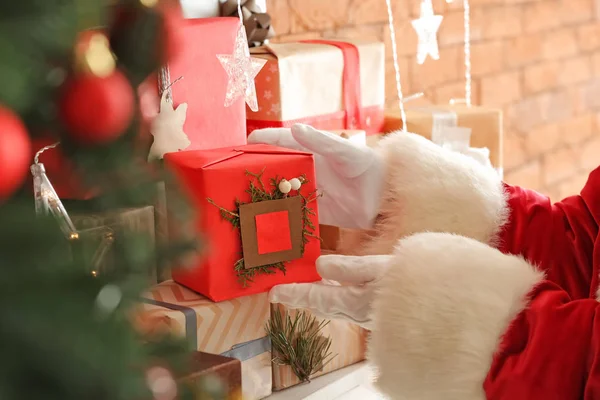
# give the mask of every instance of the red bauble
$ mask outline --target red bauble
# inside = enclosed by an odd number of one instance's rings
[[[5,199],[12,195],[21,185],[25,179],[31,162],[31,142],[26,128],[18,116],[9,109],[0,106],[0,199]]]
[[[89,74],[78,75],[69,80],[65,85],[60,105],[61,118],[71,137],[76,143],[83,145],[100,145],[108,143],[120,137],[127,128],[134,114],[135,101],[133,89],[124,75],[116,69],[109,77],[99,77]]]

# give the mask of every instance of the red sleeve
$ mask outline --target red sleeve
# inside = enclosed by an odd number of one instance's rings
[[[506,253],[524,256],[529,262],[538,266],[546,272],[548,280],[556,283],[566,290],[573,299],[594,297],[598,283],[598,270],[593,255],[598,232],[598,220],[600,216],[600,167],[590,174],[587,182],[580,195],[567,198],[552,205],[549,198],[536,192],[509,185],[505,186],[510,214],[509,221],[501,234],[500,250]]]

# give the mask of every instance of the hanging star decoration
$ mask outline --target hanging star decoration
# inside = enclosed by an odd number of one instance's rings
[[[225,100],[225,107],[231,106],[235,100],[244,95],[245,101],[251,110],[255,112],[259,110],[258,105],[254,80],[266,63],[265,59],[252,58],[249,51],[247,38],[244,26],[240,23],[237,33],[233,53],[229,55],[216,55],[225,70],[229,78]]]
[[[434,14],[433,8],[431,0],[423,0],[421,4],[421,11],[420,18],[412,21],[412,24],[418,36],[417,61],[418,64],[423,64],[427,57],[428,56],[435,60],[439,60],[439,52],[437,40],[437,33],[442,22],[443,16]]]
[[[149,152],[148,161],[162,159],[164,154],[183,150],[190,146],[191,143],[183,128],[186,119],[187,107],[187,103],[182,103],[175,109],[172,103],[166,99],[168,91],[165,89],[161,97],[160,110],[159,112],[151,123],[150,132],[154,136],[154,140]]]

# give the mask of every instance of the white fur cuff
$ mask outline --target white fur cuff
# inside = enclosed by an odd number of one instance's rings
[[[378,149],[384,156],[387,170],[386,180],[379,220],[375,230],[375,237],[367,247],[365,254],[390,254],[399,239],[420,232],[449,232],[472,238],[484,243],[494,244],[500,228],[507,220],[507,207],[502,182],[496,171],[467,156],[441,148],[423,137],[409,133],[397,132],[391,134],[380,142]]]
[[[525,308],[527,295],[544,275],[521,258],[505,255],[489,246],[468,238],[442,233],[421,233],[402,240],[397,247],[393,263],[384,277],[373,305],[374,325],[369,348],[369,358],[379,370],[378,387],[392,399],[409,400],[485,400],[483,384],[501,337],[513,319]]]

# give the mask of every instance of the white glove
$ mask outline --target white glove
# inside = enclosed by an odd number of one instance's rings
[[[354,143],[329,132],[317,130],[307,125],[297,124],[290,128],[268,128],[252,132],[248,138],[248,143],[263,143],[313,153],[315,161],[317,187],[324,195],[318,199],[320,223],[351,229],[367,229],[371,228],[378,214],[383,187],[385,170],[384,161],[374,150]]]
[[[371,329],[372,317],[372,303],[377,285],[388,269],[393,256],[382,255],[357,257],[353,256],[328,255],[320,257],[317,261],[317,268],[318,272],[324,280],[317,283],[288,284],[275,286],[270,292],[269,299],[272,303],[280,303],[291,309],[302,308],[310,310],[314,315],[328,319],[334,319],[339,318],[346,319],[367,329]]]

